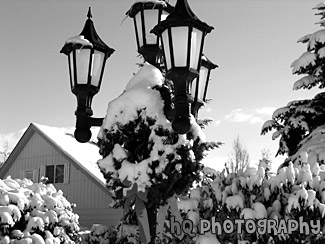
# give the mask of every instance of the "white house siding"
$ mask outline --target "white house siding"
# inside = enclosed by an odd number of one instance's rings
[[[40,169],[40,165],[53,164],[60,164],[64,158],[39,135],[35,132],[20,153],[6,174],[7,175],[11,175],[12,178],[20,178],[20,174],[21,170],[34,169]]]
[[[81,225],[86,226],[90,226],[94,223],[108,225],[117,224],[121,217],[121,211],[109,208],[108,204],[111,202],[110,197],[96,184],[92,181],[88,179],[82,171],[77,169],[74,165],[70,164],[70,179],[69,184],[56,184],[56,187],[62,189],[63,192],[65,192],[71,202],[77,203],[75,210],[80,216],[80,221]]]
[[[79,216],[80,226],[89,227],[93,224],[99,224],[110,225],[117,224],[121,217],[121,211],[109,208],[108,204],[112,201],[107,194],[101,187],[88,177],[84,173],[81,169],[76,168],[73,164],[58,151],[53,147],[37,133],[34,133],[20,153],[6,174],[6,176],[11,175],[12,178],[20,178],[20,174],[21,170],[36,169],[39,171],[41,165],[45,165],[64,164],[69,167],[69,172],[70,176],[67,184],[53,184],[57,189],[61,189],[68,200],[72,203],[76,203],[76,207],[74,210]]]

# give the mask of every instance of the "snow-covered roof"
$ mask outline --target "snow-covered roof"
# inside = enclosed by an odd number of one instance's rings
[[[59,128],[33,123],[27,128],[26,133],[29,130],[37,131],[40,134],[46,139],[51,142],[73,161],[82,169],[88,173],[92,178],[105,187],[105,180],[103,176],[98,167],[97,162],[101,157],[98,146],[93,142],[97,136],[99,128],[91,128],[93,137],[91,141],[87,143],[81,143],[77,142],[73,135],[74,131],[74,127],[68,128]],[[22,138],[27,134],[25,133]],[[19,145],[19,141],[17,146]]]
[[[91,128],[92,132],[92,139],[87,143],[80,143],[73,137],[74,128],[64,128],[52,127],[44,125],[37,124],[33,124],[44,133],[51,140],[60,148],[67,154],[71,156],[81,167],[87,171],[94,177],[98,180],[105,185],[105,180],[97,165],[97,161],[102,158],[99,152],[99,148],[94,142],[99,131],[99,127]]]

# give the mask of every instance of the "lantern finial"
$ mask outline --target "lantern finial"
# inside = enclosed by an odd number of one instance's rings
[[[88,14],[87,15],[88,19],[92,18],[91,7],[89,7]]]

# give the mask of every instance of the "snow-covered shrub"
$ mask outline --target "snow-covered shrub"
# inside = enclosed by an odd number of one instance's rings
[[[83,242],[89,244],[113,244],[117,243],[117,230],[115,226],[107,226],[99,224],[93,224],[91,228],[83,237]]]
[[[139,229],[138,225],[126,224],[121,223],[116,226],[108,226],[97,224],[93,224],[90,230],[83,237],[83,243],[92,244],[139,244]]]
[[[64,243],[80,243],[80,238],[78,234],[79,228],[78,215],[73,213],[73,205],[68,202],[60,189],[58,192],[52,184],[34,183],[30,180],[26,179],[13,179],[9,176],[5,179],[0,181],[0,243],[4,244],[15,243],[57,244]]]
[[[221,172],[216,172],[211,169],[205,169],[201,184],[189,191],[187,195],[179,196],[178,203],[179,210],[183,219],[190,219],[193,224],[193,235],[186,234],[181,242],[176,235],[170,234],[170,215],[166,220],[164,239],[172,243],[191,243],[196,244],[201,243],[223,243],[227,244],[244,243],[273,243],[277,244],[292,243],[325,243],[325,173],[325,166],[315,163],[312,169],[310,167],[311,159],[308,163],[289,163],[288,167],[284,167],[275,175],[267,179],[262,168],[257,169],[249,168],[243,173],[226,175],[225,170]],[[238,220],[249,221],[270,220],[277,224],[277,234],[273,231],[264,233],[257,230],[252,233],[247,232],[243,223],[242,232],[238,233],[237,224],[233,225],[234,229],[231,233],[227,233],[222,229],[213,234],[211,232],[201,233],[199,221],[205,220],[210,222],[214,217],[216,222],[223,223],[230,220],[234,223]],[[288,223],[294,220],[299,224],[298,228],[290,233]],[[303,223],[309,224],[308,229]],[[303,160],[307,159],[303,156]]]

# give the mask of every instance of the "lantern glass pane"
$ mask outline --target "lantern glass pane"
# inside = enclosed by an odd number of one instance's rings
[[[141,17],[141,11],[140,11],[136,14],[135,18],[136,24],[136,29],[138,33],[139,43],[139,48],[143,46],[144,43],[143,42],[142,24]]]
[[[174,54],[174,59],[175,67],[186,67],[187,63],[188,47],[188,37],[189,27],[172,27],[171,31],[172,33],[172,38]]]
[[[76,62],[77,74],[77,78],[76,82],[79,84],[87,84],[89,71],[88,73],[89,68],[90,56],[90,49],[82,48],[84,49],[79,49],[75,51],[76,53]]]
[[[159,18],[159,10],[157,9],[148,9],[150,10],[145,9],[144,11],[145,27],[145,34],[146,44],[157,44],[157,35],[149,32],[158,24]]]
[[[101,74],[102,69],[104,61],[104,57],[105,57],[104,53],[103,53],[99,51],[95,50],[93,56],[92,62],[91,77],[91,85],[98,87],[99,85]]]
[[[160,21],[162,21],[166,20],[167,16],[168,18],[169,13],[165,11],[162,11],[162,13]]]
[[[205,88],[207,84],[208,81],[207,80],[208,73],[209,71],[206,67],[202,66],[201,65],[198,81],[199,79],[198,95],[198,99],[201,99],[203,101],[205,100],[204,96]]]
[[[192,95],[194,99],[196,99],[195,95],[196,97],[196,89],[198,82],[198,78],[196,79],[194,79],[192,83],[191,91],[191,95]]]
[[[75,66],[74,68],[73,55],[74,51],[73,51],[71,52],[70,52],[68,60],[69,62],[69,68],[70,76],[71,88],[72,90],[75,84],[73,83],[75,83],[74,78],[75,78],[74,74]]]
[[[193,28],[191,40],[191,53],[190,55],[191,59],[190,64],[190,68],[197,70],[198,70],[198,66],[200,57],[200,52],[202,40],[202,31],[199,30],[195,28]]]
[[[165,57],[165,61],[167,70],[171,69],[171,55],[169,41],[168,29],[166,29],[162,34],[162,41]]]

